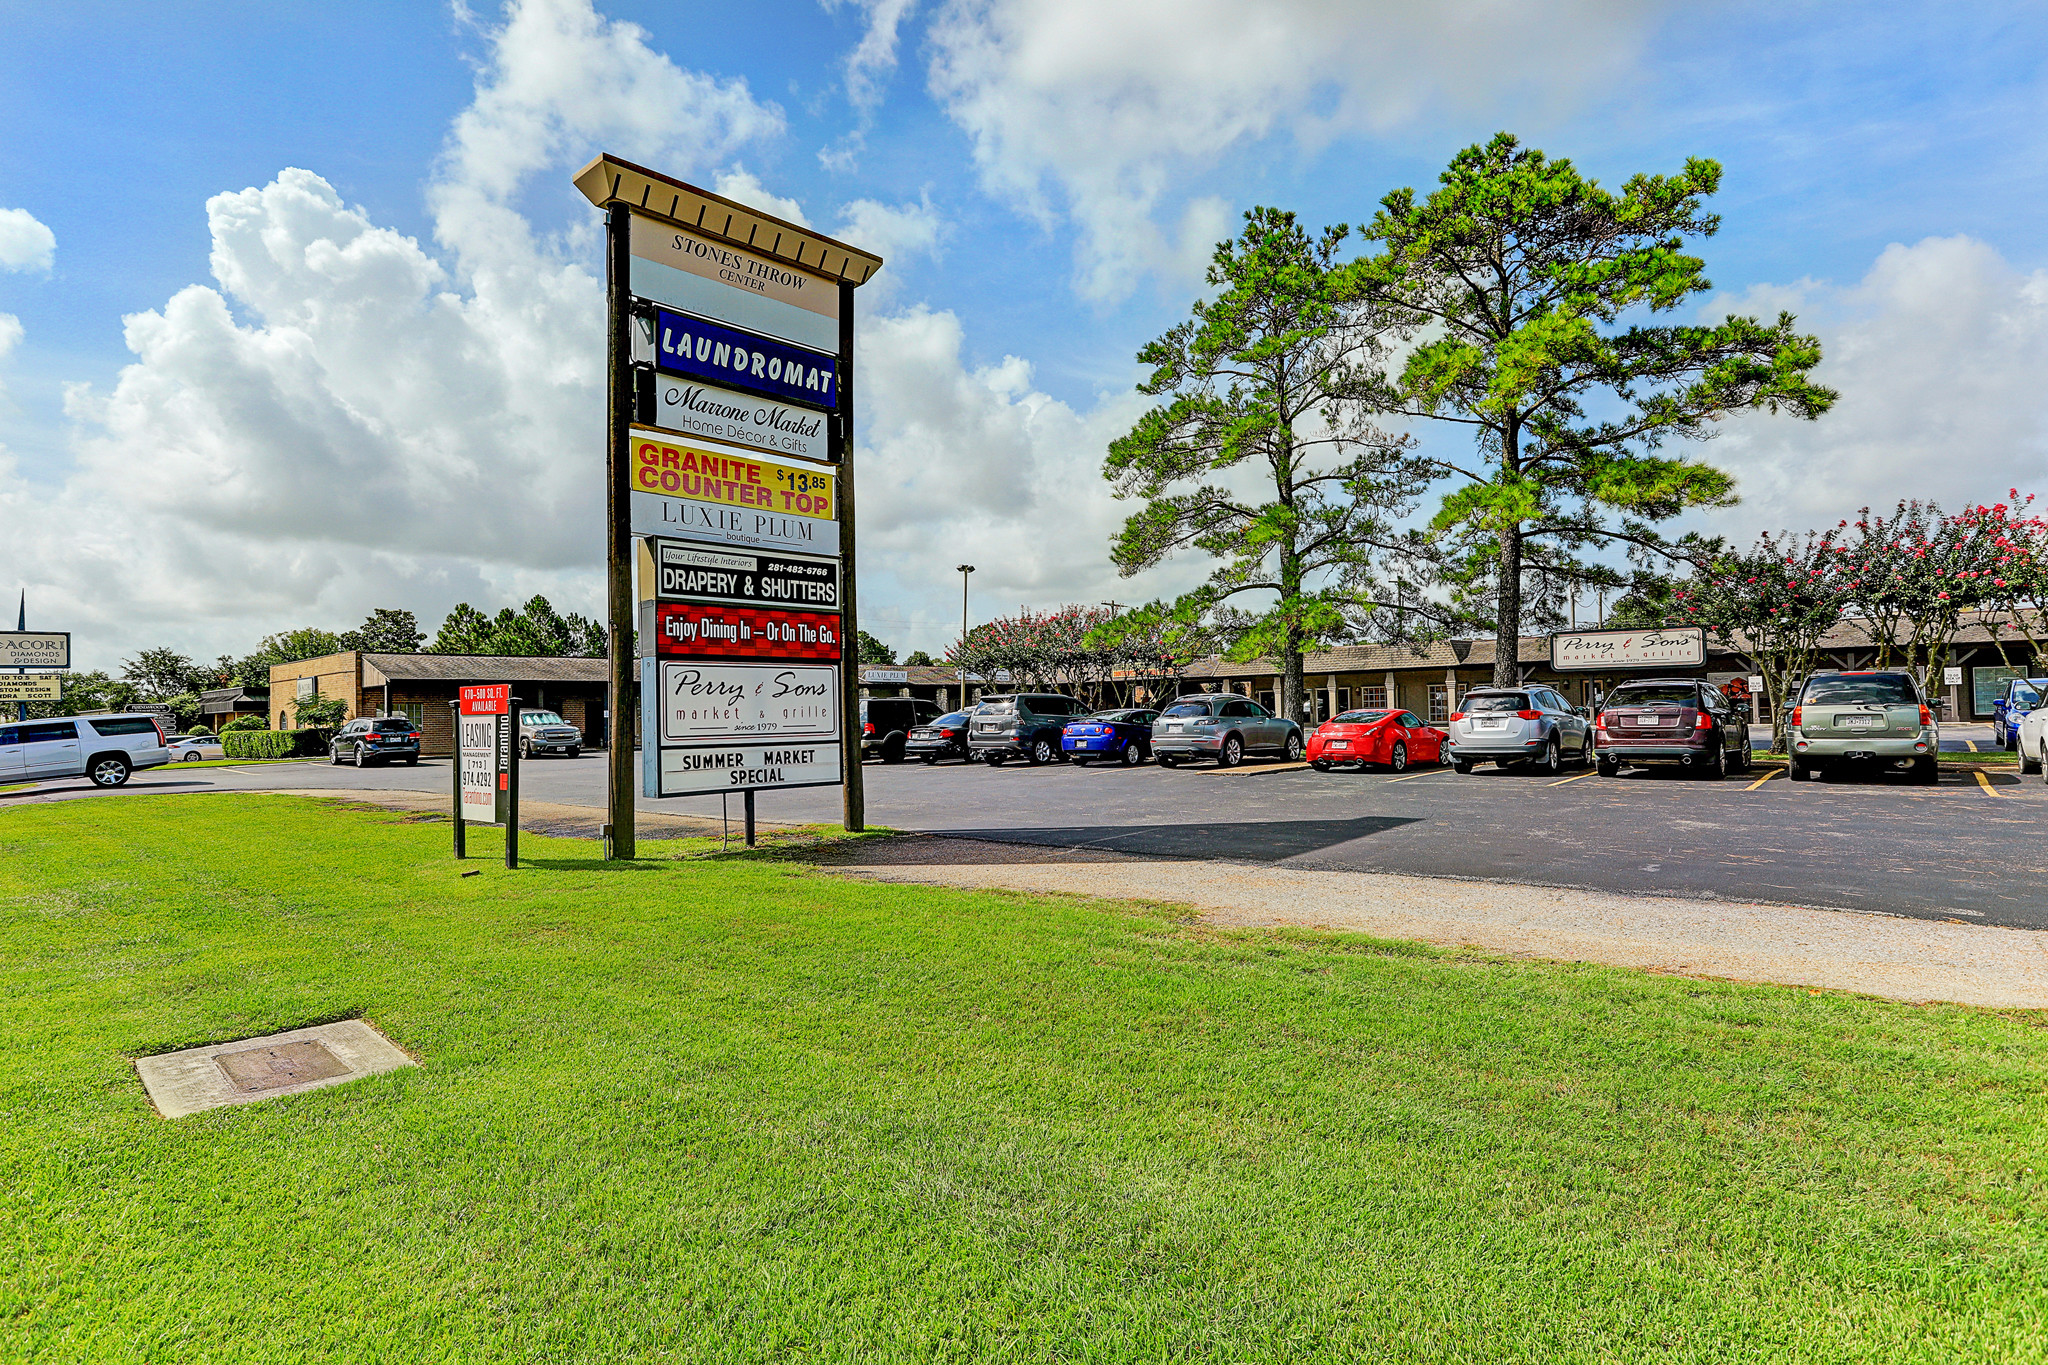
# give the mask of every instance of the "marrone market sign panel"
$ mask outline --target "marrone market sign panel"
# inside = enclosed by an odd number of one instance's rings
[[[650,415],[654,425],[680,434],[824,462],[829,456],[824,414],[706,384],[657,377],[655,384],[655,411]]]

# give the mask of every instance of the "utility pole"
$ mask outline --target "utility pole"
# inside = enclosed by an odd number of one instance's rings
[[[956,567],[962,575],[962,607],[959,672],[961,709],[965,710],[968,700],[967,679],[965,665],[965,638],[968,631],[968,576],[976,570],[976,566],[969,564],[961,564]]]

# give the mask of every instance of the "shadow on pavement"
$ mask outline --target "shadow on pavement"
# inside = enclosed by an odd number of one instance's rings
[[[1178,824],[981,829],[952,829],[932,832],[943,837],[1011,844],[1088,850],[1150,857],[1200,859],[1237,859],[1272,863],[1336,846],[1418,822],[1415,818],[1372,816],[1352,819],[1244,822],[1191,822]]]

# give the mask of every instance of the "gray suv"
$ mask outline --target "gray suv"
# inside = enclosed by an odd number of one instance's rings
[[[972,714],[969,729],[969,755],[993,768],[1001,766],[1008,758],[1019,757],[1036,766],[1067,759],[1060,742],[1064,727],[1073,718],[1093,711],[1077,699],[1060,694],[1019,694],[984,697]]]
[[[152,715],[118,714],[20,722],[0,725],[0,784],[85,775],[97,786],[116,787],[125,784],[133,770],[164,765],[171,758],[162,722]]]
[[[1446,752],[1458,773],[1469,774],[1477,763],[1491,760],[1502,766],[1531,763],[1547,773],[1559,773],[1567,760],[1589,765],[1595,758],[1592,728],[1585,714],[1546,685],[1534,684],[1518,688],[1473,688],[1449,719]]]
[[[1187,695],[1177,699],[1160,712],[1152,727],[1151,749],[1160,766],[1172,768],[1182,762],[1211,757],[1225,768],[1236,767],[1247,753],[1264,752],[1297,762],[1303,755],[1305,742],[1299,723],[1272,715],[1250,699],[1228,693]]]
[[[1903,671],[1815,673],[1806,680],[1790,717],[1790,748],[1789,779],[1814,778],[1830,767],[1860,765],[1910,771],[1915,781],[1930,784],[1938,782],[1938,724],[1913,675]]]

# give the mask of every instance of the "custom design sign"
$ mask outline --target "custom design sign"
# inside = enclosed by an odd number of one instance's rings
[[[1690,627],[1658,630],[1604,630],[1553,634],[1549,639],[1552,669],[1580,671],[1636,667],[1703,667],[1706,657],[1705,633],[1702,627]]]
[[[836,559],[746,553],[658,539],[643,541],[642,573],[643,595],[662,601],[712,601],[836,611],[840,603],[840,566]]]
[[[655,535],[751,548],[820,552],[831,555],[839,549],[836,484],[829,468],[773,458],[752,452],[635,428],[631,436],[631,529],[635,535]]]
[[[69,632],[0,631],[0,668],[67,669],[71,666]]]
[[[662,657],[741,657],[836,661],[841,657],[840,621],[837,615],[708,604],[660,603],[656,608],[655,654]]]
[[[828,443],[825,431],[826,416],[822,413],[705,384],[664,378],[656,380],[655,411],[649,415],[656,426],[690,436],[757,448],[821,462],[828,459]]]
[[[654,712],[647,729],[664,744],[727,741],[740,738],[784,740],[831,740],[839,734],[838,670],[829,664],[693,663],[643,659],[643,704]]]
[[[720,323],[658,309],[655,318],[655,365],[659,370],[801,405],[829,410],[836,409],[839,398],[835,356],[754,335]]]
[[[837,285],[747,250],[688,233],[636,214],[629,233],[629,283],[632,294],[681,310],[724,319],[763,333],[826,351],[837,350],[840,309]]]
[[[62,699],[61,675],[51,674],[9,675],[0,673],[0,702],[55,701]]]
[[[665,797],[837,785],[842,779],[839,742],[788,744],[745,743],[661,749],[648,777],[646,796]]]

